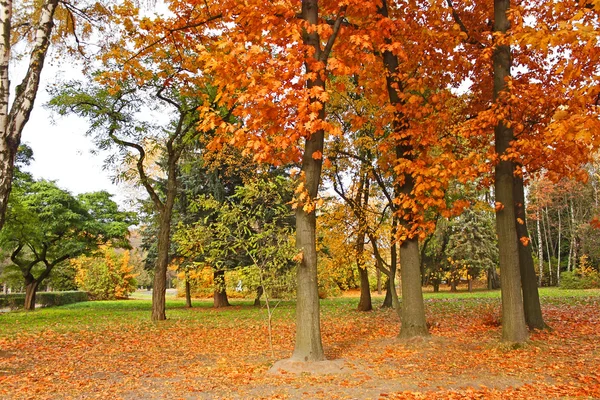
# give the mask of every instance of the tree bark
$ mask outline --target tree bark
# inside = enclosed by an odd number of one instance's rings
[[[185,280],[185,289],[186,307],[188,308],[192,308],[191,291],[191,285],[186,273]]]
[[[539,210],[536,214],[537,214],[537,218],[536,225],[537,229],[538,247],[538,266],[539,270],[538,285],[541,287],[543,283],[543,272],[544,268],[543,253],[543,240],[541,231]]]
[[[514,138],[513,131],[503,121],[499,121],[495,128],[495,150],[498,157],[498,162],[495,168],[496,222],[496,227],[498,238],[501,287],[502,295],[502,340],[517,343],[526,342],[528,335],[524,314],[519,261],[518,239],[517,235],[514,194],[514,163],[505,158],[511,142]],[[510,78],[511,56],[510,46],[506,44],[497,44],[493,52],[494,100],[497,104],[500,94],[506,90],[506,80]],[[508,31],[510,24],[508,17],[508,13],[510,6],[510,0],[494,0],[494,32],[504,34]]]
[[[360,280],[361,294],[359,302],[357,309],[359,311],[372,311],[372,302],[370,289],[370,285],[368,275],[368,271],[365,265],[363,265],[358,267],[358,271],[360,276]]]
[[[358,311],[372,311],[372,302],[368,272],[364,258],[367,223],[363,207],[368,206],[369,192],[369,179],[367,173],[362,171],[361,167],[361,178],[355,201],[355,207],[358,207],[357,213],[358,219],[358,229],[356,241],[356,255],[358,272],[360,277],[360,285],[361,293],[359,303],[357,307]]]
[[[26,286],[25,288],[26,292],[24,305],[24,309],[30,311],[35,310],[35,304],[37,291],[39,284],[38,280],[33,279],[31,280],[26,280]]]
[[[519,260],[525,319],[529,329],[547,329],[548,327],[544,321],[541,308],[532,253],[531,239],[526,245],[520,241],[518,242]],[[515,177],[515,187],[514,198],[516,205],[516,212],[517,220],[516,227],[518,237],[530,238],[527,225],[525,202],[524,185],[522,175]]]
[[[316,223],[316,217],[314,206],[306,209],[302,205],[296,208],[296,244],[302,255],[302,259],[297,269],[296,337],[295,346],[291,360],[308,362],[325,360],[321,339],[320,320],[320,309],[317,278]],[[306,74],[310,76],[307,80],[306,87],[311,92],[325,91],[325,73],[324,69],[344,16],[345,6],[343,6],[334,24],[332,33],[327,40],[327,44],[322,48],[320,35],[316,29],[303,31],[303,43],[314,50],[312,55],[313,60],[305,62]],[[304,151],[302,157],[302,171],[309,201],[314,201],[317,196],[321,177],[322,163],[322,157],[324,146],[324,130],[320,129],[313,132],[306,138]],[[319,13],[318,0],[304,0],[302,4],[301,18],[305,20],[307,24],[314,28],[319,24]],[[310,101],[311,105],[318,107],[317,121],[325,121],[325,104],[317,97],[311,94]]]
[[[261,301],[260,299],[264,292],[264,289],[262,285],[261,285],[257,287],[256,292],[256,297],[254,301],[254,306],[259,307],[261,306]]]
[[[419,259],[419,255],[418,238],[407,239],[401,246],[400,251],[400,262],[402,283],[402,305],[400,338],[409,338],[429,335],[425,317],[424,303],[421,285],[421,273]]]
[[[167,145],[168,159],[166,201],[160,204],[160,200],[154,202],[159,211],[159,224],[157,250],[157,257],[155,269],[152,302],[152,312],[151,319],[154,321],[166,320],[166,302],[167,272],[169,261],[169,255],[171,239],[171,226],[172,212],[174,205],[177,192],[177,163],[179,158],[179,154],[175,154],[172,148],[172,144],[170,141]]]
[[[402,297],[402,305],[400,338],[428,335],[425,317],[421,283],[419,251],[417,238],[407,238],[400,246],[400,258]],[[404,85],[397,77],[399,70],[399,61],[397,55],[386,49],[383,53],[383,63],[387,72],[386,83],[390,103],[395,106],[399,106],[403,104],[400,94]],[[393,130],[396,138],[395,154],[397,160],[406,159],[411,159],[413,147],[405,134],[408,124],[407,119],[400,111],[396,111]],[[401,186],[396,184],[394,189],[396,198],[401,195],[410,196],[414,185],[413,178],[410,174],[404,173]],[[383,0],[377,11],[382,18],[389,18],[387,1]],[[390,43],[391,39],[387,38],[386,42]]]
[[[226,292],[225,271],[221,270],[215,270],[214,273],[214,300],[213,307],[216,308],[226,307],[230,306]]]
[[[2,0],[0,4],[0,28],[2,35],[0,42],[0,230],[3,226],[9,197],[12,186],[12,181],[15,158],[21,139],[23,129],[28,120],[36,98],[39,86],[40,78],[54,25],[53,17],[58,4],[58,0],[49,0],[44,3],[41,8],[39,23],[35,31],[35,38],[26,75],[19,86],[18,85],[10,111],[8,109],[10,94],[9,68],[11,49],[11,31],[13,0]]]
[[[378,267],[376,270],[377,288],[377,294],[380,295],[382,294],[382,273],[380,269]]]

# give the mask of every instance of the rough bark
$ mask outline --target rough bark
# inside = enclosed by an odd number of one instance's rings
[[[0,230],[3,225],[9,196],[11,189],[15,158],[23,129],[29,119],[39,87],[40,78],[54,25],[53,19],[54,13],[58,4],[58,0],[48,0],[42,5],[39,19],[27,72],[20,85],[18,85],[10,111],[8,109],[10,94],[9,67],[11,48],[11,25],[13,0],[2,0],[0,4],[0,28],[2,35],[0,42]]]
[[[544,329],[548,328],[543,318],[540,302],[533,258],[532,253],[532,245],[530,240],[525,246],[523,242],[519,241],[518,244],[519,256],[519,260],[525,319],[529,329]],[[518,237],[524,237],[529,238],[529,234],[526,221],[526,216],[524,186],[523,180],[520,175],[515,178],[515,185],[514,200],[516,204],[516,212],[517,220],[516,227]]]
[[[31,311],[35,310],[35,305],[37,290],[39,286],[39,282],[33,278],[32,280],[26,281],[26,285],[25,289],[26,291],[24,307],[25,310]]]
[[[152,312],[151,319],[154,321],[166,320],[166,294],[167,270],[169,261],[170,239],[171,221],[172,213],[176,192],[176,176],[169,174],[167,178],[167,199],[159,211],[159,228],[157,242],[157,258],[155,268],[152,302]]]
[[[320,320],[320,310],[317,280],[316,221],[315,209],[305,211],[301,205],[296,211],[296,244],[303,256],[297,271],[296,335],[294,351],[291,360],[309,362],[325,360],[321,339]],[[303,43],[314,49],[313,62],[305,62],[306,73],[312,75],[307,81],[306,86],[308,90],[316,89],[325,90],[324,72],[323,67],[325,66],[343,19],[345,10],[344,5],[335,21],[332,34],[330,35],[324,48],[321,47],[321,39],[316,29],[303,32]],[[313,201],[317,196],[321,177],[322,159],[312,155],[323,154],[324,144],[324,131],[321,129],[311,133],[310,137],[306,138],[302,161],[302,171],[309,200]],[[307,24],[314,27],[320,23],[319,16],[318,0],[307,0],[302,2],[301,18],[305,20]],[[311,104],[320,106],[317,117],[321,121],[325,121],[325,105],[317,97],[310,97]]]
[[[357,193],[355,203],[355,207],[357,207],[358,221],[359,221],[356,242],[356,249],[357,267],[359,272],[361,293],[359,302],[357,308],[358,311],[372,311],[372,302],[368,272],[364,258],[367,223],[363,210],[364,206],[368,205],[369,191],[369,179],[367,173],[361,173],[361,179]]]
[[[186,306],[187,308],[191,308],[193,307],[191,297],[191,284],[186,274],[185,285],[185,292]]]
[[[425,316],[424,303],[421,285],[421,274],[420,269],[418,239],[414,238],[405,241],[401,246],[400,251],[400,260],[402,283],[402,304],[400,338],[409,338],[429,335]]]
[[[426,324],[422,294],[419,251],[417,238],[410,238],[401,243],[400,257],[402,296],[401,328],[400,337],[405,338],[427,335],[428,331]],[[397,56],[387,49],[383,54],[383,63],[387,72],[386,83],[390,103],[395,106],[400,106],[403,102],[400,96],[403,86],[402,82],[395,77],[399,71],[399,61]],[[413,149],[404,132],[408,127],[406,118],[399,110],[395,116],[393,128],[397,143],[395,147],[396,159],[411,159]],[[402,178],[403,183],[395,186],[395,196],[411,196],[414,184],[411,174],[405,174]],[[378,14],[384,18],[388,18],[387,1],[383,0],[378,9]]]
[[[261,306],[261,296],[263,295],[264,291],[262,284],[261,286],[258,286],[256,290],[256,297],[254,301],[254,306],[259,307]]]
[[[525,342],[528,336],[524,313],[519,262],[518,238],[517,234],[514,195],[514,163],[504,158],[514,136],[512,129],[505,125],[503,121],[499,121],[495,128],[495,150],[498,157],[498,162],[495,168],[496,226],[498,240],[502,303],[502,340],[517,343]],[[505,44],[500,44],[495,47],[493,55],[494,98],[495,102],[506,88],[506,81],[510,76],[511,59],[510,46]],[[502,34],[506,33],[510,25],[508,18],[508,13],[510,6],[510,0],[494,0],[494,31]]]
[[[226,307],[230,306],[226,292],[225,271],[221,270],[215,270],[213,274],[214,280],[214,293],[213,300],[214,298],[213,307],[216,308]]]

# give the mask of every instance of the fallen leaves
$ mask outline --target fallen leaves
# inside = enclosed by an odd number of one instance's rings
[[[115,314],[107,324],[95,329],[76,328],[61,332],[51,330],[0,336],[0,397],[7,398],[229,398],[298,399],[302,398],[477,399],[524,399],[568,397],[600,398],[600,325],[599,298],[583,298],[578,300],[554,299],[543,306],[545,317],[554,330],[532,333],[530,343],[516,350],[499,345],[500,327],[489,323],[489,319],[498,320],[499,299],[427,300],[428,320],[433,321],[430,338],[420,341],[403,342],[398,340],[399,322],[394,310],[386,310],[364,313],[354,311],[354,304],[336,303],[335,308],[324,309],[322,323],[324,346],[328,359],[345,359],[350,369],[350,375],[334,376],[293,375],[269,376],[266,372],[274,360],[270,359],[266,328],[260,318],[262,310],[244,307],[221,311],[204,308],[178,311],[177,317],[162,324],[131,324],[125,314]],[[291,306],[280,310],[276,316],[273,339],[277,359],[291,356],[294,334],[294,318]]]

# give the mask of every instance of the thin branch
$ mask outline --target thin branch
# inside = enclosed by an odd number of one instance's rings
[[[458,13],[454,7],[452,0],[446,0],[447,3],[452,12],[452,16],[454,20],[459,26],[461,31],[467,35],[466,42],[470,44],[476,45],[481,48],[486,48],[481,42],[476,39],[472,37],[468,29],[463,22]]]
[[[328,58],[330,54],[336,39],[345,16],[346,8],[347,10],[347,5],[343,5],[340,9],[337,17],[334,23],[333,27],[333,31],[322,53],[321,54],[320,61],[325,62]]]

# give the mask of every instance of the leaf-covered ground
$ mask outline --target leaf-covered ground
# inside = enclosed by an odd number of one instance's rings
[[[554,331],[533,333],[529,344],[516,349],[500,344],[499,301],[496,293],[482,298],[458,296],[429,297],[426,301],[432,336],[429,340],[398,341],[399,319],[391,309],[362,313],[354,311],[356,299],[341,298],[322,302],[322,331],[325,350],[329,359],[345,359],[347,372],[339,375],[268,375],[267,371],[274,361],[270,352],[264,312],[245,303],[226,309],[214,310],[206,302],[193,309],[184,309],[181,302],[170,302],[169,321],[157,324],[149,322],[149,301],[92,302],[26,313],[0,314],[0,398],[63,399],[73,398],[130,399],[289,399],[486,398],[600,398],[600,291],[568,293],[552,291],[543,296],[544,315]],[[293,304],[283,304],[276,310],[274,324],[275,360],[291,356],[294,338]]]

